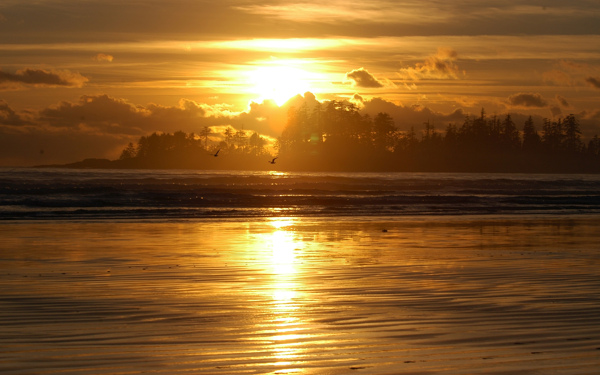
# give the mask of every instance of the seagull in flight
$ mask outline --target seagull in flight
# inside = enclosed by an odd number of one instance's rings
[[[216,150],[218,151],[212,156],[217,157],[220,151],[220,149]]]
[[[275,160],[279,157],[276,157],[274,158],[270,161],[268,162],[271,164],[275,164],[276,163]]]

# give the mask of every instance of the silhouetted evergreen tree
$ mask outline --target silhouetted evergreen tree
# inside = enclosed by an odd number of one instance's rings
[[[122,152],[119,159],[121,160],[126,159],[131,159],[135,157],[136,157],[137,151],[135,147],[131,141],[128,145]]]
[[[542,140],[542,144],[544,148],[547,152],[553,153],[562,151],[562,147],[564,136],[562,125],[562,120],[558,118],[558,121],[551,121],[548,119],[544,119]]]
[[[598,135],[594,135],[594,137],[589,141],[587,149],[587,154],[592,157],[596,157],[600,156],[600,139]]]
[[[509,150],[515,150],[521,148],[521,140],[519,132],[515,124],[512,120],[510,114],[507,114],[501,126],[501,132],[500,134],[502,147]]]
[[[563,143],[563,147],[566,152],[573,154],[581,152],[583,148],[583,144],[581,140],[581,132],[578,120],[577,120],[573,114],[570,114],[564,119],[563,124],[564,134]]]
[[[389,114],[385,113],[378,113],[373,122],[373,147],[377,150],[386,151],[390,151],[394,148],[396,141],[396,135],[397,129],[394,123],[393,119]]]
[[[523,136],[522,149],[527,152],[539,152],[541,144],[541,139],[535,127],[533,120],[531,116],[529,116],[524,125],[523,130]]]

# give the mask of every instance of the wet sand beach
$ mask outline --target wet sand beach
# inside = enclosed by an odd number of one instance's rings
[[[188,221],[3,222],[0,226],[0,373],[10,374],[384,374],[594,374],[600,366],[600,218],[592,216],[539,217],[533,216],[493,217],[458,216],[405,218],[273,218]]]

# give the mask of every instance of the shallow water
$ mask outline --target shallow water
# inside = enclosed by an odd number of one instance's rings
[[[288,217],[219,220],[54,222],[19,221],[0,224],[0,371],[4,374],[125,374],[148,373],[257,374],[280,373],[315,374],[508,374],[592,374],[600,365],[600,217],[579,215],[555,218],[532,216],[464,216],[348,218]]]

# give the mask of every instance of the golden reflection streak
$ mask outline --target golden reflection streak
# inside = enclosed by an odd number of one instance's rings
[[[275,229],[271,234],[271,255],[270,259],[272,271],[272,292],[273,297],[272,312],[274,316],[272,323],[275,327],[275,333],[270,339],[273,343],[273,356],[276,360],[274,366],[291,366],[299,359],[302,345],[301,341],[305,335],[301,334],[299,326],[302,322],[297,313],[300,308],[298,301],[297,260],[297,253],[302,251],[304,245],[302,241],[297,239],[294,234],[289,228],[295,223],[293,218],[272,218],[270,224]],[[296,368],[287,368],[276,371],[278,373],[296,372],[301,370]]]

